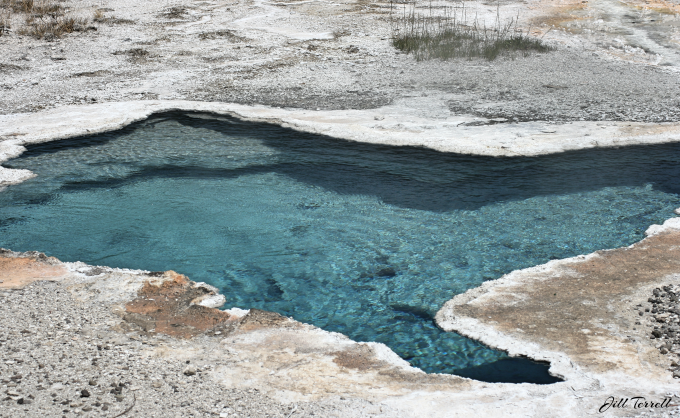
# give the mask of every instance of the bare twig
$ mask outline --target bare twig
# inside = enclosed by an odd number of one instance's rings
[[[290,418],[297,409],[297,405],[294,405],[294,408],[286,418]]]
[[[112,418],[117,418],[122,416],[132,410],[132,409],[135,405],[136,401],[136,397],[134,393],[133,394],[133,401],[132,403],[126,410]]]

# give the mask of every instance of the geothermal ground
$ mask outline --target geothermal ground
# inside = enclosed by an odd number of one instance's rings
[[[680,141],[679,4],[665,1],[546,1],[466,3],[468,14],[486,22],[519,18],[519,28],[555,48],[549,53],[514,54],[491,61],[472,59],[418,61],[392,47],[395,19],[407,4],[355,1],[199,1],[133,2],[122,0],[60,2],[70,15],[84,19],[76,32],[57,38],[24,36],[26,14],[3,6],[0,22],[0,70],[0,162],[21,154],[24,145],[116,129],[156,112],[179,109],[231,115],[359,141],[400,145],[421,145],[444,151],[489,155],[537,155],[574,149]],[[436,316],[439,325],[515,355],[551,362],[551,372],[565,381],[551,385],[484,383],[447,375],[429,375],[412,368],[382,344],[360,343],[266,311],[214,310],[223,300],[214,290],[173,272],[154,273],[66,263],[35,253],[0,253],[0,387],[0,416],[270,416],[277,417],[328,416],[440,417],[463,416],[668,416],[678,410],[678,304],[680,224],[671,220],[649,229],[647,238],[631,247],[598,252],[515,272],[451,299]],[[31,172],[0,168],[0,188],[31,178]],[[434,2],[434,14],[461,4]],[[647,404],[635,403],[634,397],[644,397]]]

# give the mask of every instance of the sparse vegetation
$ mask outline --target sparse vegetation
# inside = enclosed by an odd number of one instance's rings
[[[113,25],[114,24],[135,24],[135,20],[120,18],[113,16],[107,17],[104,12],[110,11],[114,11],[111,9],[103,8],[95,10],[93,17],[93,21],[100,23],[104,23]]]
[[[64,6],[58,3],[45,0],[44,1],[26,0],[0,0],[0,35],[9,31],[12,19],[12,13],[20,15],[24,20],[24,24],[17,32],[20,34],[33,36],[38,39],[49,39],[58,38],[68,33],[87,30],[88,19],[77,17],[70,15]]]
[[[227,39],[233,42],[241,42],[246,40],[246,38],[235,34],[233,31],[224,29],[226,30],[221,30],[210,32],[206,32],[199,34],[199,39],[202,40]]]
[[[87,19],[67,16],[28,16],[26,22],[20,33],[32,36],[38,39],[47,39],[58,38],[67,33],[86,30]]]
[[[336,30],[332,32],[333,38],[337,40],[345,36],[351,35],[350,34],[350,32],[346,30]]]
[[[98,22],[112,25],[119,24],[124,25],[128,25],[136,23],[136,21],[131,19],[120,18],[113,16],[115,17],[106,17],[98,21]]]
[[[106,16],[105,13],[113,11],[113,9],[107,8],[99,8],[94,11],[93,17],[93,21],[100,23],[104,23],[113,25],[114,24],[134,24],[135,22],[134,20],[115,17],[116,16]]]
[[[393,45],[399,50],[413,54],[417,60],[463,58],[471,59],[478,57],[493,60],[502,55],[508,55],[519,53],[525,56],[532,52],[547,52],[553,49],[540,39],[533,37],[518,28],[518,17],[502,23],[498,10],[493,26],[487,26],[485,22],[479,22],[478,18],[469,19],[464,4],[459,8],[448,7],[436,15],[431,5],[429,10],[418,6],[415,0],[404,7],[402,15],[397,17],[393,12],[392,24],[393,32]]]
[[[169,19],[182,19],[187,17],[187,8],[183,6],[174,6],[176,7],[170,7],[158,16]]]
[[[128,61],[135,63],[145,62],[147,58],[151,56],[148,50],[141,48],[134,48],[129,50],[119,51],[115,51],[112,55],[124,55],[128,56]]]
[[[0,36],[2,36],[6,33],[8,33],[11,28],[11,13],[9,10],[5,11],[6,10],[0,10]]]

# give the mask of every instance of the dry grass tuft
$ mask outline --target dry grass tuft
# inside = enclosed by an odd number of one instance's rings
[[[17,31],[19,34],[32,36],[38,39],[51,39],[58,38],[67,33],[88,30],[88,20],[84,18],[70,16],[63,5],[52,1],[44,0],[40,1],[32,0],[0,0],[0,34],[8,31],[11,20],[11,12],[24,16],[24,25]]]
[[[242,42],[248,39],[238,35],[236,35],[232,30],[217,30],[219,31],[206,32],[199,34],[199,39],[203,40],[226,39],[233,42]]]
[[[187,8],[183,6],[175,6],[168,9],[158,16],[169,19],[182,19],[187,17]]]
[[[88,20],[83,18],[79,18],[67,16],[30,16],[26,18],[25,26],[21,29],[19,33],[32,36],[37,39],[46,39],[48,40],[61,37],[65,34],[69,33],[87,31]]]
[[[147,58],[150,58],[151,56],[148,50],[141,48],[134,48],[127,50],[121,50],[113,52],[113,55],[124,55],[128,56],[128,60],[133,63],[141,63],[146,62]]]
[[[100,23],[104,23],[113,25],[114,24],[134,24],[135,22],[134,20],[115,17],[116,16],[107,17],[104,12],[113,11],[113,9],[105,8],[101,8],[96,10],[95,11],[93,17],[93,21]]]
[[[480,23],[477,18],[468,19],[464,4],[461,8],[445,8],[443,14],[435,14],[430,6],[429,14],[414,1],[405,6],[402,16],[392,17],[393,45],[399,50],[413,54],[419,60],[439,58],[445,60],[453,58],[482,58],[493,60],[502,55],[513,55],[519,53],[526,56],[532,52],[547,52],[553,49],[540,39],[529,36],[530,31],[524,32],[517,26],[518,18],[502,23],[498,9],[494,25],[487,28],[486,23]]]
[[[11,27],[11,13],[8,9],[8,11],[0,10],[0,36],[2,36],[10,31]]]

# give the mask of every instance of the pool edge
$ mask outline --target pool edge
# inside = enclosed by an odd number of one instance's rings
[[[187,101],[151,100],[65,106],[28,114],[0,115],[0,163],[20,155],[25,145],[113,131],[145,119],[154,114],[173,111],[200,112],[231,116],[247,121],[272,123],[300,131],[360,142],[399,146],[420,146],[443,152],[488,156],[534,156],[558,153],[583,149],[680,142],[680,123],[598,122],[568,122],[564,123],[534,122],[484,124],[471,126],[467,123],[480,118],[461,116],[445,118],[427,118],[411,115],[413,109],[399,105],[393,105],[367,110],[320,111],[262,106],[247,106],[230,103]],[[5,169],[0,170],[0,186],[17,183],[29,178],[29,173]]]

